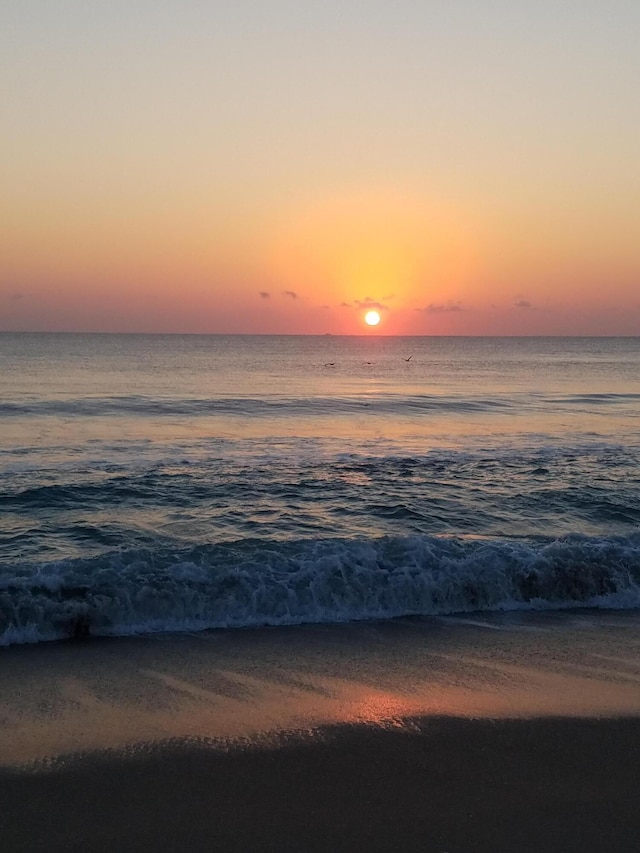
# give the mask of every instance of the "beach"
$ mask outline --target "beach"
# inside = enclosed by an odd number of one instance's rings
[[[640,818],[637,808],[640,689],[637,613],[578,613],[500,614],[432,620],[403,619],[384,622],[57,643],[5,650],[2,696],[5,717],[0,740],[3,839],[10,850],[288,850],[567,851],[636,850]]]

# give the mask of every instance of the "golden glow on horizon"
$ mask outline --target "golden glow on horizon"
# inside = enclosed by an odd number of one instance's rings
[[[420,308],[426,290],[440,302],[460,299],[460,288],[481,274],[479,229],[471,220],[469,213],[438,200],[395,189],[383,188],[362,189],[295,206],[284,212],[274,227],[265,249],[265,266],[271,278],[284,283],[284,287],[296,291],[301,281],[305,282],[309,294],[323,293],[323,300],[340,306],[392,301],[394,309],[403,307]],[[359,322],[354,315],[352,324]]]
[[[381,318],[379,313],[375,310],[371,310],[366,313],[364,318],[367,325],[372,326],[377,326],[380,322]]]

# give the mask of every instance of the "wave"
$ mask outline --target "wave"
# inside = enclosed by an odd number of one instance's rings
[[[352,415],[367,410],[376,414],[421,413],[454,413],[467,414],[547,409],[551,405],[556,410],[569,411],[636,404],[640,399],[640,394],[630,393],[547,395],[528,393],[495,395],[489,398],[457,394],[427,394],[409,395],[390,392],[374,394],[302,397],[298,396],[242,397],[184,398],[137,395],[101,397],[83,397],[75,399],[38,399],[0,403],[0,418],[29,417],[97,417],[142,416],[146,417],[219,416],[275,417],[291,414],[321,416]]]
[[[106,397],[85,397],[76,399],[36,400],[21,402],[7,402],[0,404],[0,417],[50,416],[85,417],[116,415],[175,416],[219,415],[244,416],[268,416],[291,412],[321,414],[352,413],[371,408],[381,412],[396,412],[400,407],[422,411],[486,411],[509,408],[519,404],[507,397],[490,399],[451,395],[419,395],[409,396],[390,393],[386,394],[328,397],[298,397],[274,396],[266,398],[234,397],[198,398],[161,398],[138,395]]]
[[[449,412],[470,413],[545,408],[551,405],[558,408],[617,406],[639,402],[640,394],[626,393],[558,395],[552,396],[532,393],[495,395],[490,398],[447,394],[406,395],[389,392],[385,393],[355,395],[299,397],[275,396],[263,398],[239,397],[189,398],[167,398],[138,395],[99,397],[85,397],[74,399],[38,399],[20,402],[4,402],[0,404],[0,417],[32,417],[37,416],[88,417],[130,415],[157,416],[276,416],[280,414],[303,413],[318,415],[353,414],[369,409],[382,414],[400,412]]]
[[[443,615],[463,612],[583,607],[640,608],[640,532],[625,537],[597,538],[576,536],[545,542],[443,538],[423,535],[362,540],[332,539],[292,542],[252,540],[180,550],[168,549],[110,552],[97,557],[5,566],[0,577],[0,645],[39,642],[89,634],[108,636],[177,631],[383,619],[409,615]]]

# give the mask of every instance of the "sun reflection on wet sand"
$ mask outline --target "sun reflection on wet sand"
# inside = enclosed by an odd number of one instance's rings
[[[629,630],[593,623],[558,613],[535,626],[535,615],[496,630],[491,618],[473,623],[401,621],[394,626],[371,624],[186,635],[19,648],[4,651],[5,675],[0,691],[4,710],[0,732],[0,763],[16,765],[67,754],[177,738],[205,739],[221,744],[236,739],[263,742],[287,731],[311,737],[316,727],[336,723],[402,727],[414,716],[494,717],[636,715],[640,709],[640,665],[634,665],[638,616],[626,616]]]

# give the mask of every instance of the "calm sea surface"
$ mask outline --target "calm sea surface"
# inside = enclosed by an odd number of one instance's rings
[[[640,607],[640,339],[303,337],[0,334],[0,643],[48,640],[86,630],[99,634],[330,621],[515,608]]]

